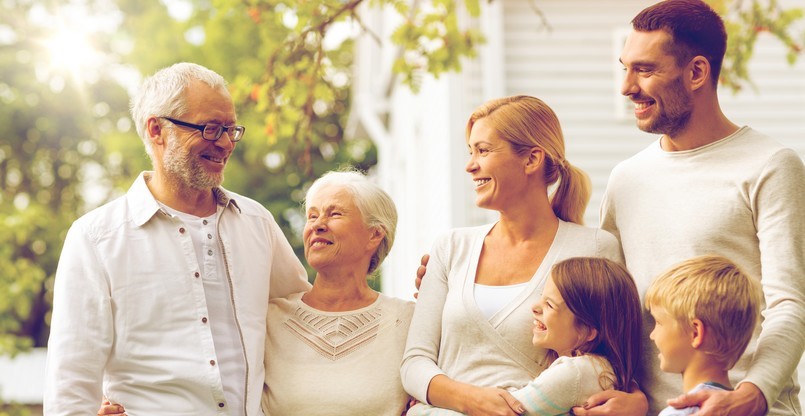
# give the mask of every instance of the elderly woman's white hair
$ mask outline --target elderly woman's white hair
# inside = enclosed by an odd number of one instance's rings
[[[370,261],[368,273],[374,272],[389,253],[394,241],[397,221],[397,214],[396,207],[390,196],[377,185],[373,183],[361,172],[354,170],[329,171],[315,181],[308,190],[306,194],[306,202],[320,190],[325,187],[335,186],[345,188],[352,196],[356,205],[360,211],[365,223],[369,227],[380,227],[384,232],[384,237]]]
[[[195,81],[201,81],[228,96],[227,84],[223,77],[211,70],[198,64],[182,62],[160,70],[150,77],[146,78],[136,95],[131,99],[130,108],[132,118],[138,134],[144,142],[146,151],[149,156],[153,155],[151,143],[146,134],[146,121],[151,116],[182,117],[188,109],[183,94],[186,88]]]

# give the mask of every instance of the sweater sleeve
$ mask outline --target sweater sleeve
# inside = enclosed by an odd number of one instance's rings
[[[427,398],[428,387],[432,378],[444,373],[438,366],[437,362],[441,340],[442,314],[448,291],[448,269],[446,265],[445,250],[444,246],[450,243],[449,239],[445,238],[435,243],[431,253],[426,274],[423,279],[418,296],[417,303],[409,330],[406,347],[401,366],[401,376],[404,389],[411,395],[421,402],[428,403]]]
[[[751,192],[751,203],[755,218],[760,251],[761,271],[761,280],[766,306],[757,347],[744,382],[751,382],[760,388],[770,406],[775,401],[786,382],[792,377],[805,347],[805,168],[800,157],[789,148],[776,153],[767,163]]]
[[[432,406],[424,403],[419,403],[409,409],[405,416],[460,416],[465,414],[449,409],[441,408]]]
[[[579,397],[581,380],[583,375],[575,360],[562,357],[524,387],[511,393],[515,398],[522,403],[528,414],[545,415],[565,414],[569,412],[572,407],[582,404],[583,399]],[[588,377],[593,376],[587,373]]]
[[[48,344],[44,401],[44,413],[50,415],[69,415],[96,414],[102,396],[102,380],[104,367],[110,354],[114,333],[110,290],[104,268],[98,257],[98,252],[89,232],[78,221],[70,229],[65,240],[55,279],[54,298],[50,337]]]

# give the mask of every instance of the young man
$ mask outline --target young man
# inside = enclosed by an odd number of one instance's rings
[[[722,18],[700,0],[667,0],[649,7],[637,15],[620,59],[626,70],[622,93],[634,101],[638,128],[662,136],[643,151],[618,165],[612,172],[602,204],[602,227],[620,238],[627,267],[633,275],[642,294],[659,273],[677,262],[699,255],[713,253],[734,259],[751,277],[761,283],[764,295],[763,319],[745,354],[730,374],[737,386],[734,392],[701,391],[674,402],[678,407],[701,405],[701,415],[796,415],[801,413],[794,373],[805,346],[805,168],[798,154],[747,126],[741,127],[729,121],[720,109],[716,88],[726,45],[726,34]],[[638,381],[649,397],[652,415],[657,413],[665,402],[659,398],[674,397],[682,393],[668,374],[662,375],[656,356],[648,356],[646,360],[647,374]],[[614,397],[598,396],[590,405]]]
[[[707,390],[718,391],[732,391],[732,385],[727,373],[742,355],[751,338],[758,318],[761,295],[757,282],[745,274],[732,261],[720,256],[707,255],[693,258],[674,266],[656,279],[648,289],[645,298],[645,305],[656,322],[650,336],[659,351],[660,369],[666,373],[682,374],[683,390],[689,394]],[[682,416],[695,414],[700,408],[695,406],[679,409],[668,406],[658,416]]]
[[[128,414],[217,415],[261,415],[260,403],[264,379],[264,352],[268,299],[308,289],[304,270],[270,213],[257,202],[221,188],[224,169],[237,141],[242,138],[245,128],[236,124],[235,108],[222,76],[196,64],[181,63],[164,69],[147,79],[132,103],[132,117],[153,163],[154,171],[141,173],[126,195],[88,213],[74,223],[67,235],[56,276],[43,412],[49,416],[96,414],[101,396],[125,405]]]

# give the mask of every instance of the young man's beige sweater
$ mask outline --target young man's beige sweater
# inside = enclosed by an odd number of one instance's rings
[[[663,152],[658,141],[613,169],[602,205],[602,227],[616,235],[621,242],[627,267],[635,279],[642,298],[653,279],[670,266],[695,256],[709,254],[722,255],[734,261],[762,284],[765,300],[762,320],[747,350],[730,375],[734,387],[743,380],[757,385],[766,397],[771,415],[800,415],[801,411],[797,396],[795,369],[805,346],[805,168],[801,159],[794,151],[745,126],[728,137],[691,151]],[[647,336],[655,321],[646,313],[645,321],[647,373],[640,381],[650,400],[651,414],[655,414],[665,407],[665,400],[683,393],[680,375],[661,373],[655,348]]]

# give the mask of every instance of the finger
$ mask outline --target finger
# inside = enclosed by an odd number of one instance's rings
[[[422,256],[421,261],[421,265],[423,266],[427,266],[427,264],[429,261],[429,254],[426,254]]]
[[[425,266],[419,266],[417,269],[416,274],[417,278],[421,283],[421,280],[424,276],[427,270]]]
[[[573,407],[571,410],[571,414],[577,416],[585,416],[589,414],[589,413],[584,407],[578,406],[577,407]]]
[[[526,409],[518,400],[507,391],[501,391],[501,396],[506,402],[512,410],[519,415],[525,413]]]
[[[678,409],[681,408],[685,408],[695,406],[699,406],[710,396],[709,392],[705,391],[701,391],[696,393],[688,394],[683,394],[675,398],[671,399],[667,401],[668,405]]]
[[[615,397],[615,390],[606,390],[601,392],[594,394],[588,398],[582,406],[586,410],[599,406],[605,403]]]
[[[120,415],[124,414],[124,409],[119,405],[103,405],[98,413],[100,415]]]

